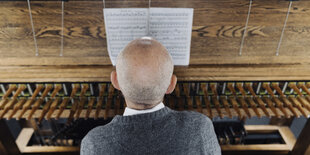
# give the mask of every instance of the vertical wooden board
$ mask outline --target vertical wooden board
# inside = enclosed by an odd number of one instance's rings
[[[35,56],[35,51],[34,44],[32,34],[31,25],[29,16],[28,7],[26,2],[11,2],[1,2],[0,9],[1,10],[0,17],[0,57],[14,56],[18,57],[29,56]]]

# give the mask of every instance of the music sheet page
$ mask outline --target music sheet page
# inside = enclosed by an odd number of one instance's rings
[[[163,44],[167,49],[172,57],[173,61],[175,65],[189,65],[190,49],[191,35],[193,15],[193,9],[191,8],[121,8],[105,8],[104,11],[105,26],[107,38],[107,43],[109,55],[113,65],[115,65],[117,56],[128,43],[133,40],[137,38],[145,36],[149,36],[154,38]]]

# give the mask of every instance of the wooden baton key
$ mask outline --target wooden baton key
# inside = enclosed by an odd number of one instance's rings
[[[98,119],[100,111],[101,111],[103,102],[103,96],[105,93],[106,88],[106,84],[102,84],[101,87],[99,94],[99,96],[96,106],[96,110],[94,118],[95,120]]]
[[[88,106],[87,111],[85,116],[85,120],[88,119],[91,112],[93,108],[93,106],[95,102],[95,98],[91,98],[89,102],[88,101]]]
[[[115,90],[112,84],[109,86],[108,95],[107,102],[105,108],[104,115],[104,119],[107,119],[109,116],[109,110],[110,110],[113,99],[114,90]]]
[[[264,83],[263,86],[263,88],[267,90],[268,94],[270,95],[272,99],[276,104],[277,106],[285,116],[287,118],[289,118],[290,117],[285,110],[283,106],[283,103],[277,98],[273,92],[273,91],[270,86],[270,83]]]
[[[9,95],[11,95],[12,92],[17,89],[17,85],[15,84],[10,84],[8,89],[4,95],[3,97],[2,95],[2,99],[0,103],[0,109],[3,109],[7,103],[8,101],[8,99],[7,99]]]
[[[286,97],[279,86],[278,83],[272,83],[272,86],[280,96],[280,98],[283,102],[285,106],[287,106],[291,112],[292,112],[295,117],[299,117],[299,115],[295,110],[292,104],[291,103]]]
[[[38,84],[37,86],[36,84],[36,88],[32,95],[30,100],[27,100],[23,107],[22,106],[22,110],[21,112],[17,117],[16,119],[19,120],[24,114],[31,106],[31,105],[34,101],[36,97],[39,93],[44,87],[42,84]]]
[[[5,114],[10,110],[8,109],[12,109],[13,107],[13,106],[17,100],[18,95],[26,88],[26,85],[19,85],[16,91],[11,100],[8,104],[8,105],[5,106],[4,109],[0,115],[0,119],[2,119]]]
[[[211,104],[208,98],[208,92],[207,91],[206,84],[204,83],[201,84],[201,89],[202,89],[204,94],[203,98],[205,102],[207,108],[208,114],[209,112],[209,116],[212,120],[213,116],[211,106]]]

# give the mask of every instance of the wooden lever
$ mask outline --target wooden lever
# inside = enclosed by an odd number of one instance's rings
[[[23,107],[21,112],[17,118],[16,119],[18,120],[23,116],[27,109],[28,110],[31,106],[31,105],[34,101],[36,97],[39,93],[44,87],[43,85],[39,84],[40,85],[36,85],[36,88],[31,97],[31,99],[26,102]]]
[[[46,86],[40,98],[40,99],[37,100],[33,106],[30,113],[26,119],[28,120],[31,119],[31,118],[34,113],[40,106],[43,102],[45,97],[46,97],[48,93],[53,87],[51,84],[50,84],[46,85]]]
[[[250,112],[248,108],[248,104],[246,102],[244,98],[239,97],[238,99],[241,104],[242,107],[245,112],[250,119],[251,117],[251,116]]]
[[[42,101],[45,97],[46,97],[48,93],[53,87],[51,84],[50,84],[46,85],[46,86],[41,96]]]
[[[281,117],[274,106],[273,102],[268,98],[265,98],[265,100],[268,106],[272,111],[275,115],[276,117],[280,118]]]
[[[74,84],[73,87],[73,89],[70,95],[70,97],[71,99],[75,97],[76,95],[76,94],[80,88],[80,85],[78,84]]]
[[[47,102],[46,102],[42,110],[41,115],[40,115],[38,120],[39,124],[41,123],[44,117],[48,111],[50,107],[50,105],[51,105],[53,100],[51,99]],[[53,105],[55,101],[56,102],[58,103],[58,99],[55,99],[53,103]]]
[[[254,102],[252,98],[248,97],[247,99],[250,104],[251,107],[254,111],[257,116],[257,117],[261,118],[261,116],[259,112],[258,111],[256,103]]]
[[[237,96],[236,92],[234,88],[234,84],[232,83],[227,83],[227,87],[231,92],[234,96]]]
[[[241,93],[244,98],[246,95],[246,93],[242,85],[242,83],[237,83],[236,86]]]
[[[86,98],[85,99],[85,94],[89,87],[88,84],[82,84],[82,89],[80,95],[80,101],[79,103],[77,112],[75,116],[75,119],[78,119],[79,118],[82,111],[83,110]]]
[[[66,99],[65,97],[59,107],[59,111],[56,116],[56,120],[57,120],[61,117],[60,116],[63,112],[69,101],[69,98],[66,97]]]
[[[217,111],[217,112],[221,118],[224,118],[224,116],[221,111],[220,104],[217,98],[218,97],[214,97],[213,95],[212,100],[213,102]]]
[[[98,101],[96,106],[96,110],[94,118],[95,120],[99,118],[99,115],[102,108],[103,101],[103,97],[100,97]]]
[[[299,96],[303,96],[303,95],[297,87],[295,83],[289,83],[289,85],[288,86],[294,90]]]
[[[201,89],[203,90],[204,96],[203,97],[209,114],[210,119],[211,118],[212,120],[213,116],[211,108],[211,104],[208,98],[208,94],[206,86],[206,84],[204,83],[201,84]]]
[[[50,107],[46,116],[46,119],[49,120],[50,120],[51,117],[54,111],[57,107],[58,103],[58,98],[56,103],[56,100],[52,103]]]
[[[285,110],[283,106],[283,103],[276,97],[275,96],[275,95],[272,90],[269,83],[264,83],[263,86],[263,88],[267,90],[268,94],[272,97],[272,99],[276,104],[277,106],[285,116],[287,118],[289,118],[290,117]]]
[[[183,83],[184,92],[186,96],[186,98],[188,105],[188,109],[191,110],[193,109],[193,103],[191,98],[190,95],[189,88],[188,90],[189,85],[187,83]]]
[[[265,104],[260,98],[256,96],[256,94],[253,89],[251,84],[247,83],[246,85],[247,91],[248,89],[255,100],[258,104],[259,106],[262,110],[266,116],[270,117],[270,115],[267,110],[265,106]]]
[[[80,85],[78,84],[74,84],[73,87],[73,89],[70,95],[70,98],[72,102],[72,106],[70,110],[69,116],[67,120],[67,124],[71,123],[71,122],[73,119],[75,113],[77,109],[79,103],[77,99],[75,97],[77,93],[80,88]]]
[[[303,116],[307,118],[308,117],[306,113],[302,107],[299,101],[294,97],[289,97],[289,98],[293,103],[296,108],[301,112]]]
[[[85,95],[85,94],[89,88],[89,85],[87,84],[82,84],[82,89],[80,95],[80,97],[84,97]]]
[[[15,84],[10,84],[8,89],[2,98],[2,99],[6,99],[13,91],[17,89],[17,85]]]
[[[217,88],[216,83],[210,83],[210,88],[213,94],[213,96],[218,96],[217,90],[216,86]]]
[[[12,109],[13,107],[13,106],[17,100],[18,95],[26,88],[26,85],[19,85],[19,86],[16,91],[11,100],[8,104],[8,105],[5,106],[3,111],[2,112],[0,116],[0,119],[2,119],[5,114],[10,110],[8,109]]]
[[[110,85],[108,93],[108,96],[107,103],[105,107],[104,119],[107,119],[109,115],[109,111],[111,107],[113,98],[114,90],[115,90],[113,86],[111,85]]]
[[[62,89],[62,85],[60,84],[56,84],[56,85],[51,95],[52,98],[56,96],[58,92]]]
[[[301,96],[297,96],[298,101],[304,106],[302,107],[305,107],[310,113],[310,107],[309,103],[305,98]]]
[[[232,114],[231,113],[229,104],[227,100],[225,99],[227,98],[221,97],[221,100],[227,113],[230,119],[231,117],[232,119]]]
[[[306,86],[307,85],[302,84],[298,84],[298,87],[302,88],[302,90],[306,92],[308,96],[305,96],[306,99],[309,103],[310,101],[310,92]],[[306,84],[309,85],[310,85],[310,84]]]
[[[26,100],[24,99],[23,99],[19,100],[19,102],[14,106],[13,110],[10,115],[9,115],[7,119],[11,119],[22,106]]]
[[[266,116],[269,117],[270,117],[270,115],[265,106],[265,103],[260,99],[262,98],[257,97],[255,98],[259,106],[263,111]]]
[[[17,86],[14,84],[10,84],[8,89],[2,98],[1,102],[0,103],[0,109],[3,109],[7,103],[8,101],[8,99],[7,99],[9,95],[11,95],[12,92],[17,89]]]
[[[55,102],[55,100],[51,105],[49,109],[48,110],[46,118],[48,121],[51,117],[51,116],[56,108],[57,108],[58,102],[59,101]],[[62,88],[62,85],[60,84],[56,84],[56,85],[51,95],[52,100]]]
[[[67,124],[70,124],[72,121],[75,113],[76,113],[78,107],[78,103],[79,104],[77,99],[75,97],[73,100],[72,106],[70,110],[69,116],[67,120]]]
[[[259,118],[261,117],[260,113],[258,111],[257,105],[252,98],[248,98],[248,100],[252,108],[256,114]],[[254,99],[256,99],[257,96],[256,95],[252,87],[251,83],[246,83],[245,86],[247,89],[251,94]]]
[[[196,96],[195,99],[197,107],[197,111],[201,113],[203,113],[201,101],[200,102],[200,97],[198,96]]]
[[[37,99],[32,108],[30,113],[26,119],[27,120],[31,119],[33,114],[34,114],[34,113],[39,107],[43,101],[40,97],[39,99]]]
[[[305,107],[310,113],[310,106],[308,102],[303,96],[303,95],[297,87],[295,83],[290,83],[289,86],[291,88],[298,94],[297,98],[299,102],[300,102],[303,107]]]
[[[287,99],[279,86],[278,83],[273,83],[272,86],[277,92],[280,96],[281,100],[283,101],[284,105],[288,107],[291,112],[292,112],[295,117],[299,117],[299,113],[298,115],[290,101]]]
[[[251,116],[250,112],[248,108],[249,105],[247,103],[245,99],[246,93],[242,85],[242,83],[237,83],[236,86],[238,88],[242,95],[243,96],[238,98],[238,99],[241,104],[242,107],[249,118],[251,118]]]
[[[237,113],[240,120],[242,118],[242,114],[241,113],[237,102],[234,97],[230,97],[230,102],[231,102],[234,109]]]
[[[88,104],[88,108],[86,114],[85,119],[88,119],[91,112],[93,108],[93,106],[95,102],[95,98],[91,98]]]
[[[94,118],[95,120],[98,119],[100,111],[101,111],[103,102],[103,96],[105,92],[106,86],[107,85],[103,84],[102,83],[99,95],[99,99],[96,105],[96,110]]]
[[[218,98],[218,94],[217,92],[216,85],[215,83],[211,83],[210,86],[211,90],[213,94],[212,100],[215,106],[215,108],[217,111],[217,112],[222,119],[224,116],[221,111],[220,103],[219,102],[217,98]]]
[[[79,118],[84,106],[86,98],[85,97],[81,97],[80,101],[78,105],[78,109],[76,115],[75,114],[75,119],[78,119]]]
[[[273,98],[273,99],[277,106],[279,108],[286,118],[290,118],[290,117],[286,111],[283,106],[283,103],[277,98]]]

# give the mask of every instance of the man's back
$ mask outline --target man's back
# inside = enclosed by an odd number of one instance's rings
[[[208,154],[213,155],[220,154],[220,148],[215,135],[212,123],[207,117],[199,113],[186,111],[180,112],[172,110],[167,107],[163,108],[163,109],[150,113],[128,116],[117,116],[107,125],[98,127],[90,131],[82,141],[81,150],[81,155],[106,154],[179,154]]]

